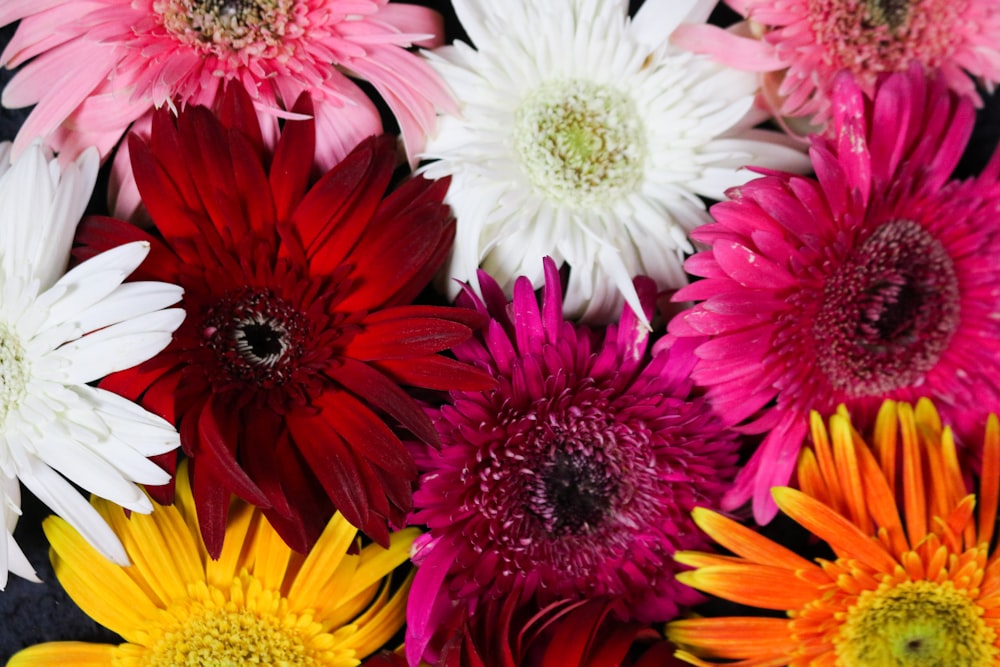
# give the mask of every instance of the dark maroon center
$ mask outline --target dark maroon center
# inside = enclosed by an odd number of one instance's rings
[[[918,382],[937,362],[959,324],[959,288],[951,258],[941,243],[919,224],[904,219],[880,225],[859,245],[827,283],[813,331],[816,340],[819,366],[834,387],[852,397],[881,395]]]
[[[235,383],[265,388],[277,387],[285,384],[292,376],[298,365],[306,338],[305,316],[270,290],[245,287],[227,294],[209,310],[202,327],[203,345],[213,352],[218,364],[214,374],[217,382],[227,386]]]

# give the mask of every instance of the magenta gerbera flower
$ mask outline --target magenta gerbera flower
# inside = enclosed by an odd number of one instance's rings
[[[445,405],[432,413],[443,447],[416,458],[423,473],[414,496],[413,523],[429,526],[413,557],[419,566],[409,602],[407,652],[413,665],[451,609],[474,608],[478,599],[497,598],[517,592],[542,604],[559,599],[622,599],[628,614],[639,620],[666,620],[699,597],[674,581],[673,551],[704,541],[688,517],[692,507],[716,505],[734,471],[736,443],[704,399],[691,396],[692,341],[685,341],[647,360],[647,331],[627,306],[619,324],[598,332],[563,320],[559,273],[551,259],[544,260],[545,282],[541,306],[527,277],[517,280],[510,305],[496,282],[482,271],[478,277],[485,304],[467,290],[461,298],[492,319],[478,337],[453,348],[457,357],[491,373],[499,387],[485,392],[454,391]],[[650,318],[656,290],[651,280],[639,278],[635,287]]]
[[[0,2],[0,25],[21,21],[14,36],[0,57],[0,64],[12,67],[26,63],[3,90],[2,103],[9,108],[36,105],[21,129],[13,147],[16,155],[37,135],[71,160],[86,146],[95,145],[105,157],[132,124],[147,136],[153,107],[194,104],[215,107],[226,81],[239,81],[249,90],[271,140],[277,135],[277,118],[286,114],[303,91],[312,95],[316,114],[318,167],[328,170],[365,137],[382,132],[379,114],[367,96],[347,75],[370,81],[397,118],[410,156],[422,150],[426,133],[436,125],[436,109],[457,110],[437,74],[417,54],[406,51],[410,45],[435,46],[441,44],[441,17],[424,7],[379,0],[52,0],[42,1]],[[136,207],[126,154],[116,162],[116,177],[129,192],[119,211]]]
[[[1000,270],[995,262],[1000,253],[1000,152],[975,181],[948,180],[968,141],[974,122],[973,103],[949,92],[944,79],[927,80],[917,67],[886,77],[870,100],[848,73],[841,76],[834,89],[833,139],[812,137],[811,156],[818,179],[773,172],[729,192],[732,200],[715,205],[711,211],[717,222],[699,229],[695,238],[711,247],[688,260],[686,270],[704,278],[677,292],[676,299],[704,301],[671,321],[668,331],[675,336],[712,336],[698,348],[694,379],[706,385],[719,410],[749,433],[768,433],[725,500],[730,510],[752,497],[755,517],[765,523],[775,514],[770,487],[787,484],[807,430],[810,409],[827,416],[842,402],[857,420],[874,413],[884,397],[911,402],[930,396],[959,434],[999,404],[1000,382],[993,370],[1000,351]]]
[[[784,116],[811,116],[815,126],[824,127],[832,112],[831,97],[836,74],[845,68],[854,74],[865,93],[871,97],[880,74],[903,71],[916,62],[928,74],[938,73],[950,89],[980,104],[975,78],[989,85],[1000,82],[1000,4],[995,0],[726,0],[727,4],[748,19],[748,24],[726,31],[710,26],[684,26],[674,40],[698,53],[708,53],[738,68],[765,72],[763,91],[769,104]],[[759,38],[756,42],[742,36],[751,34]]]

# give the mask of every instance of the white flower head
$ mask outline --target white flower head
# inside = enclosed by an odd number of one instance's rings
[[[455,11],[476,48],[460,42],[426,54],[460,101],[461,116],[443,115],[423,157],[433,161],[422,170],[430,178],[452,177],[447,199],[457,218],[456,238],[446,277],[472,283],[480,265],[510,293],[517,275],[526,275],[535,285],[543,282],[542,259],[548,255],[571,266],[565,304],[567,316],[606,321],[621,311],[622,298],[642,317],[632,277],[647,274],[663,289],[684,285],[683,255],[693,250],[686,233],[709,219],[700,196],[722,200],[725,190],[756,176],[742,167],[749,165],[797,171],[808,169],[807,158],[780,133],[751,129],[763,116],[754,106],[758,78],[670,45],[668,36],[683,22],[704,22],[717,0],[647,0],[631,21],[627,14],[628,2],[611,0],[510,0],[501,4],[484,0],[454,0]],[[458,283],[448,280],[453,295]]]
[[[153,282],[123,283],[149,253],[148,243],[130,243],[100,254],[66,272],[75,230],[92,192],[98,171],[98,152],[90,149],[64,168],[37,142],[10,165],[10,143],[0,144],[0,491],[4,505],[0,517],[0,590],[6,585],[8,571],[36,581],[35,573],[11,535],[21,508],[18,481],[81,532],[95,548],[117,563],[127,564],[126,554],[116,535],[72,484],[142,514],[152,511],[152,506],[137,484],[164,484],[170,476],[147,458],[177,448],[180,439],[172,425],[118,395],[87,385],[110,373],[136,365],[162,351],[185,316],[180,308],[165,308],[179,301],[183,293],[178,286]]]

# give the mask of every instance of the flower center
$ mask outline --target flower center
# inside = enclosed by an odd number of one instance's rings
[[[909,10],[910,0],[865,0],[865,9],[868,21],[873,25],[885,25],[894,30],[904,24]]]
[[[832,385],[852,398],[884,394],[917,383],[937,362],[959,324],[959,288],[952,261],[945,248],[921,226],[911,221],[899,220],[881,225],[858,247],[826,284],[822,303],[813,328],[819,351],[819,365]]]
[[[359,664],[355,650],[343,644],[343,632],[327,633],[308,611],[296,615],[288,610],[288,600],[275,591],[263,588],[260,581],[243,570],[227,588],[208,587],[204,582],[189,584],[187,597],[176,600],[160,618],[164,624],[154,624],[146,628],[149,637],[142,660],[133,662],[149,667],[241,667],[245,665],[265,665],[295,667],[353,667]],[[347,637],[355,632],[352,627]]]
[[[269,290],[246,287],[229,293],[210,309],[202,326],[202,345],[213,351],[218,364],[215,380],[224,385],[252,383],[262,388],[278,387],[285,384],[292,376],[302,355],[307,336],[306,318],[303,314]]]
[[[930,69],[936,69],[953,54],[963,35],[962,25],[967,4],[966,0],[811,0],[807,5],[816,44],[822,45],[821,55],[824,65],[834,71],[845,68],[853,72],[863,87],[873,86],[879,72],[903,71],[915,60]]]
[[[166,30],[182,41],[197,46],[200,50],[223,55],[227,53],[243,51],[253,55],[268,57],[276,55],[275,49],[281,45],[286,34],[294,23],[293,14],[295,0],[156,0],[153,4],[154,11],[161,16]]]
[[[597,465],[589,458],[576,453],[557,451],[551,460],[534,480],[532,493],[529,498],[529,508],[542,522],[547,533],[551,536],[571,534],[587,534],[602,524],[615,500],[617,483],[607,465]]]
[[[549,82],[527,96],[515,113],[515,152],[525,173],[534,186],[560,204],[576,207],[607,203],[636,189],[642,178],[645,155],[644,128],[631,98],[615,89],[583,81]]]
[[[25,396],[29,375],[29,371],[24,350],[19,340],[6,325],[0,324],[0,429],[5,424],[9,413],[17,408]]]
[[[983,608],[976,604],[965,594],[955,589],[951,582],[909,581],[862,592],[856,604],[848,611],[846,620],[835,642],[838,656],[846,667],[873,665],[889,667],[914,667],[944,665],[960,667],[986,667],[993,665],[995,633],[983,620]]]

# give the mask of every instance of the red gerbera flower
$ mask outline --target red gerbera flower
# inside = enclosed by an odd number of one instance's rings
[[[388,544],[387,523],[398,526],[411,506],[416,466],[389,424],[398,423],[427,443],[437,442],[434,426],[400,384],[441,390],[489,385],[483,373],[437,354],[468,337],[479,318],[466,309],[409,305],[440,265],[453,239],[453,219],[442,201],[447,185],[412,178],[382,200],[394,170],[394,143],[388,138],[369,138],[315,182],[310,175],[315,136],[313,119],[287,122],[272,157],[266,151],[251,100],[243,89],[231,86],[218,119],[203,107],[189,107],[175,120],[164,111],[155,118],[149,145],[132,136],[130,150],[139,189],[163,242],[117,219],[93,218],[83,224],[80,239],[88,252],[140,238],[152,244],[151,256],[135,275],[181,284],[188,317],[171,346],[149,362],[105,379],[103,386],[133,399],[179,425],[183,450],[193,458],[192,481],[202,535],[213,557],[221,551],[230,492],[260,507],[291,548],[306,551],[335,509],[380,543]],[[311,101],[304,95],[293,110],[312,117]]]

